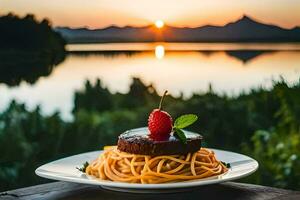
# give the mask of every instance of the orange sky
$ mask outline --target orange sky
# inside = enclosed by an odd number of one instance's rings
[[[130,25],[140,26],[152,23],[156,20],[161,19],[167,24],[177,26],[188,26],[193,27],[207,24],[222,25],[235,20],[244,14],[251,16],[259,21],[278,25],[282,27],[289,28],[296,26],[300,26],[300,0],[219,0],[131,0],[51,0],[47,1],[37,0],[0,0],[0,14],[4,14],[11,12],[21,15],[28,13],[33,13],[40,19],[46,17],[50,19],[54,26],[88,27],[92,28],[105,27],[113,24],[121,26]]]

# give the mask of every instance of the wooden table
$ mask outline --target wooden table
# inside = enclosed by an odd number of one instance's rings
[[[51,183],[45,184],[19,189],[0,193],[0,200],[21,199],[27,200],[41,199],[50,200],[54,199],[77,200],[81,199],[94,200],[104,199],[111,200],[128,200],[153,199],[157,200],[168,199],[173,200],[185,199],[183,200],[196,199],[198,200],[203,199],[208,200],[219,199],[217,200],[227,199],[234,200],[239,199],[243,200],[272,199],[281,200],[285,199],[292,200],[300,200],[300,192],[256,185],[231,182],[194,188],[193,190],[187,192],[164,194],[140,194],[116,192],[103,189],[97,186],[79,184],[64,182],[55,182]]]

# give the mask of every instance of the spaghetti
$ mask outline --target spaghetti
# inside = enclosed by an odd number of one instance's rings
[[[87,174],[103,180],[108,180],[120,182],[151,184],[185,181],[189,180],[200,179],[220,175],[228,171],[227,167],[221,162],[216,159],[214,152],[205,148],[202,148],[198,151],[194,153],[189,153],[186,155],[172,155],[154,156],[130,154],[128,153],[119,151],[116,146],[111,146],[113,147],[105,148],[103,153],[86,168],[86,172]]]

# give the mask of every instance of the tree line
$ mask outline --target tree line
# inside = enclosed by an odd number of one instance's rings
[[[35,19],[34,15],[28,14],[22,18],[11,13],[0,17],[0,73],[0,83],[4,83],[10,86],[14,86],[19,85],[22,80],[32,84],[37,81],[40,77],[49,75],[54,67],[64,60],[65,56],[65,41],[60,34],[54,31],[53,30],[50,22],[46,19],[39,21]]]

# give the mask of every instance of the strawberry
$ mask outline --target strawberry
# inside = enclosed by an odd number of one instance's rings
[[[150,114],[148,120],[148,128],[150,132],[150,137],[157,140],[161,140],[165,139],[169,137],[172,130],[172,126],[173,122],[172,118],[167,112],[163,111],[162,110],[162,103],[164,98],[167,93],[167,91],[165,91],[165,92],[161,99],[158,109],[154,109]]]

